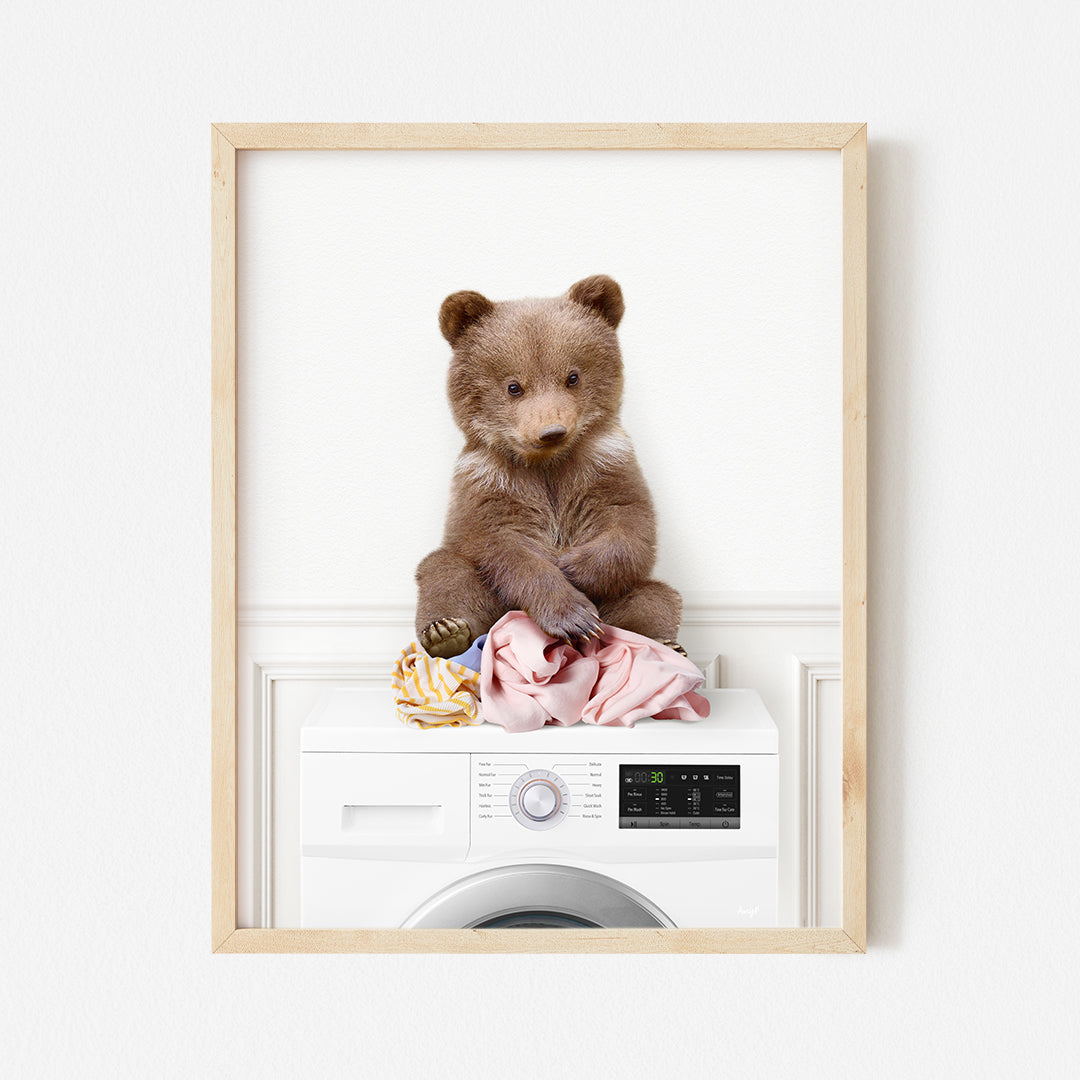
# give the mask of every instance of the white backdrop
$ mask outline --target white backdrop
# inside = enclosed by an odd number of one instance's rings
[[[1075,830],[1080,580],[1074,546],[1080,519],[1075,235],[1078,112],[1070,46],[1080,28],[1074,4],[733,4],[629,5],[622,3],[311,4],[297,8],[199,3],[46,8],[16,0],[1,15],[0,336],[5,391],[0,408],[1,579],[0,822],[4,1061],[18,1075],[448,1075],[696,1074],[710,1067],[766,1077],[1069,1076],[1075,1063],[1076,898],[1080,882]],[[209,953],[209,122],[236,120],[866,120],[870,122],[870,953],[864,957],[213,957]],[[575,991],[557,1010],[534,1005],[521,990],[558,981]]]
[[[285,598],[414,599],[414,566],[440,542],[453,462],[464,440],[452,421],[444,389],[450,350],[437,329],[438,306],[450,292],[469,287],[497,299],[562,293],[578,279],[603,271],[620,281],[628,307],[620,329],[627,385],[623,415],[656,500],[661,539],[657,574],[683,592],[840,589],[841,245],[839,152],[266,152],[240,154],[238,169],[239,592],[242,604]]]

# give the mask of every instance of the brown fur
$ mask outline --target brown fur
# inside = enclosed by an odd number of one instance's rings
[[[466,439],[455,473],[442,547],[426,557],[417,568],[419,636],[441,620],[466,620],[470,639],[485,633],[507,610],[522,609],[549,635],[569,641],[594,636],[601,621],[660,640],[675,639],[681,616],[681,598],[669,585],[650,579],[656,552],[656,529],[651,497],[619,420],[623,381],[622,362],[615,331],[624,311],[621,289],[614,280],[600,274],[577,283],[563,297],[493,303],[474,291],[449,295],[440,311],[440,327],[453,349],[447,389],[453,414]]]

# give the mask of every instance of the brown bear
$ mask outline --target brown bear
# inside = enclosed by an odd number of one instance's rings
[[[493,302],[475,291],[455,292],[442,303],[438,324],[453,350],[447,385],[453,416],[467,439],[455,468],[442,546],[419,564],[416,627],[420,642],[431,655],[449,657],[461,652],[509,610],[524,610],[547,635],[572,643],[599,636],[604,622],[674,645],[681,617],[681,597],[672,587],[650,578],[656,556],[656,527],[652,502],[629,439],[618,423],[624,373],[616,330],[625,309],[621,289],[609,276],[597,275],[583,279],[558,298]]]

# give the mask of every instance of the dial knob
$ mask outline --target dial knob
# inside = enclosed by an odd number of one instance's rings
[[[565,819],[570,806],[570,793],[564,780],[557,774],[548,770],[536,769],[520,775],[509,791],[509,808],[514,819],[524,827],[534,830],[546,830],[554,827]]]
[[[558,810],[561,798],[557,789],[550,781],[543,779],[537,779],[529,782],[519,791],[518,801],[524,813],[534,820],[539,821],[545,820]]]

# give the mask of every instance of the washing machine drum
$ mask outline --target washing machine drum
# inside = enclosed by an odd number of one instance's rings
[[[407,928],[641,928],[674,927],[674,923],[646,897],[617,880],[591,871],[563,865],[525,864],[493,868],[464,878],[446,887],[423,904],[402,925]]]

